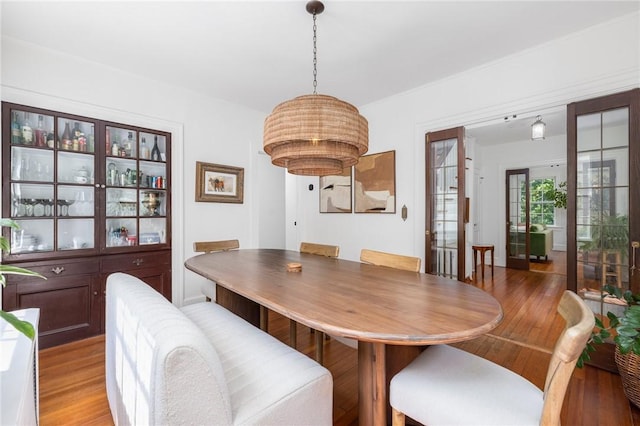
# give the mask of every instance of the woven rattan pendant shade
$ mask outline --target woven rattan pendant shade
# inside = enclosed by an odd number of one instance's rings
[[[288,168],[289,173],[300,175],[322,176],[342,173],[343,168],[356,164],[360,156],[368,151],[368,122],[353,105],[327,95],[312,94],[301,96],[279,104],[265,120],[264,131],[264,150],[271,158],[274,165]]]
[[[289,173],[298,175],[319,176],[342,174],[343,169],[357,163],[359,157],[368,151],[368,122],[353,105],[331,96],[317,94],[316,41],[316,15],[322,13],[324,6],[321,1],[309,1],[306,6],[306,11],[313,15],[313,23],[314,89],[313,94],[300,96],[277,105],[272,112],[265,120],[263,142],[264,151],[270,156],[274,165],[287,168]]]

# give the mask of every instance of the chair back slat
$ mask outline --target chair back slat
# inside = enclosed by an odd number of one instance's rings
[[[557,309],[566,322],[565,328],[556,343],[547,372],[544,390],[544,405],[540,424],[559,425],[562,406],[567,388],[572,374],[578,359],[595,325],[594,315],[592,311],[576,293],[566,290],[562,296]]]
[[[363,262],[375,265],[410,271],[419,272],[421,264],[421,259],[417,257],[408,256],[382,252],[366,249],[361,250],[360,260]]]
[[[338,257],[339,251],[339,246],[331,245],[317,244],[315,243],[301,242],[299,251],[302,253],[305,253],[330,257]]]
[[[221,241],[214,241],[198,242],[194,242],[194,252],[202,252],[207,253],[219,251],[225,251],[239,248],[239,240],[223,240]]]

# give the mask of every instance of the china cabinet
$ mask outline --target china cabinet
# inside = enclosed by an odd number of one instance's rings
[[[2,263],[14,264],[40,272],[47,280],[30,277],[9,276],[3,292],[3,310],[11,310],[36,307],[41,309],[40,328],[40,347],[48,347],[104,332],[104,297],[106,277],[112,272],[123,271],[139,277],[170,299],[171,295],[171,220],[170,161],[171,133],[4,102],[2,106],[2,217],[14,219],[20,229],[2,229],[10,243],[10,252],[3,254]]]

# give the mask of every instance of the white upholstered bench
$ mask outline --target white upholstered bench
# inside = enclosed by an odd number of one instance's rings
[[[329,371],[310,358],[298,352],[214,303],[202,302],[179,309],[142,281],[129,275],[117,273],[108,277],[107,284],[106,353],[107,394],[115,425],[158,425],[190,424],[241,425],[330,425],[332,421],[332,378]]]

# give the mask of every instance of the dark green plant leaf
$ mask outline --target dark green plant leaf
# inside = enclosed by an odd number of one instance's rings
[[[32,324],[26,321],[21,320],[17,318],[14,314],[0,310],[0,317],[5,320],[20,332],[33,341],[35,334],[35,330]]]

